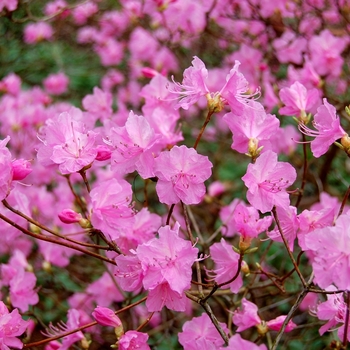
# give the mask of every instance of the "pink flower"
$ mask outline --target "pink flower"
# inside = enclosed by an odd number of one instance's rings
[[[91,1],[88,1],[74,8],[73,12],[72,10],[72,15],[76,24],[81,25],[85,24],[87,21],[87,19],[93,15],[98,12],[98,5]]]
[[[122,323],[118,316],[116,315],[114,311],[108,308],[97,306],[93,312],[92,315],[98,323],[104,326],[110,326],[115,328],[117,327],[121,327]]]
[[[249,89],[248,83],[244,76],[238,70],[240,62],[235,60],[235,64],[226,78],[226,81],[222,89],[218,92],[210,92],[206,84],[206,80],[208,76],[208,72],[203,62],[199,58],[195,56],[192,62],[192,67],[187,68],[184,72],[183,76],[184,76],[182,84],[178,83],[174,81],[175,86],[172,93],[180,96],[180,99],[175,108],[183,107],[182,108],[187,110],[190,106],[197,102],[201,96],[206,96],[208,100],[208,105],[215,104],[211,108],[221,110],[223,105],[229,104],[232,110],[234,110],[236,114],[241,115],[244,107],[248,102],[248,98],[254,95],[244,95]]]
[[[82,326],[81,317],[82,319],[80,312],[76,309],[69,309],[67,316],[67,324],[62,323],[57,326],[50,325],[47,330],[47,335],[51,336],[56,336],[74,329],[78,328]],[[85,337],[81,331],[78,331],[64,337],[61,345],[58,349],[58,343],[51,343],[52,347],[51,349],[67,350],[70,349],[73,344],[83,339]]]
[[[314,210],[310,211],[306,209],[298,215],[298,217],[300,224],[300,228],[299,226],[300,233],[308,233],[314,231],[315,229],[332,226],[335,219],[337,215],[337,210],[333,207],[334,208],[328,207],[330,208],[323,208],[318,210]]]
[[[130,173],[137,170],[142,177],[145,178],[153,177],[153,165],[154,159],[153,154],[154,146],[157,142],[159,138],[155,134],[153,129],[148,122],[145,117],[136,115],[131,111],[124,127],[115,127],[111,129],[111,135],[108,142],[114,149],[111,159],[112,170],[122,174]]]
[[[319,93],[317,89],[307,90],[304,85],[303,85],[297,81],[288,88],[282,88],[279,95],[282,101],[285,105],[285,107],[280,108],[279,113],[283,115],[293,115],[301,117],[305,117],[305,112],[310,112],[315,105],[319,99]]]
[[[206,156],[199,155],[193,148],[188,148],[184,145],[179,147],[175,146],[168,152],[162,152],[155,160],[155,165],[154,172],[158,179],[156,189],[160,202],[168,204],[173,204],[177,203],[181,200],[186,204],[197,204],[203,199],[206,190],[203,182],[210,177],[212,165]]]
[[[25,272],[23,268],[20,268],[10,282],[10,297],[12,305],[19,308],[23,312],[29,311],[29,305],[34,305],[39,302],[39,298],[37,292],[35,291],[36,277],[33,272]]]
[[[286,208],[277,207],[276,211],[282,230],[284,236],[288,243],[290,250],[293,251],[294,245],[294,241],[296,237],[299,226],[299,222],[297,216],[297,209],[292,206],[288,206],[290,207]],[[268,232],[268,236],[274,241],[283,242],[279,229],[278,229],[277,225],[272,231]]]
[[[314,120],[312,124],[316,130],[312,130],[307,127],[303,124],[299,124],[300,131],[309,136],[316,137],[311,143],[311,150],[314,156],[317,158],[321,156],[327,152],[332,143],[341,138],[347,134],[343,129],[340,124],[340,120],[336,114],[336,110],[335,107],[328,103],[324,97],[322,106],[318,107],[317,112],[314,116]]]
[[[60,95],[66,92],[69,84],[69,78],[62,72],[58,73],[49,75],[43,82],[45,89],[48,94],[55,95]]]
[[[138,245],[144,243],[153,238],[158,230],[161,226],[161,217],[156,214],[149,212],[147,208],[143,208],[143,209],[136,213],[134,217],[133,225],[130,230],[125,230],[122,234],[118,241],[119,246],[122,251],[126,252],[137,248]]]
[[[191,267],[197,258],[198,249],[193,247],[191,243],[179,237],[178,233],[180,225],[177,223],[172,231],[171,226],[165,226],[159,229],[159,238],[154,238],[143,244],[138,246],[136,251],[145,275],[143,279],[143,285],[146,290],[152,290],[162,283],[167,282],[172,290],[182,295],[186,289],[189,289],[192,275],[192,271]]]
[[[123,335],[121,336],[118,342],[119,347],[117,348],[120,350],[131,350],[135,349],[144,350],[150,350],[150,348],[147,343],[148,338],[149,336],[145,333],[143,333],[135,331],[128,331]]]
[[[326,331],[333,330],[337,329],[339,338],[343,339],[345,327],[344,322],[345,324],[346,312],[347,306],[345,302],[342,294],[327,294],[327,301],[321,303],[317,305],[316,311],[314,316],[316,316],[321,320],[328,320],[319,330],[320,335],[323,335]],[[327,288],[328,291],[334,291],[337,289],[333,286],[329,287],[331,288]],[[348,327],[347,337],[350,341],[350,329]]]
[[[44,22],[39,22],[35,23],[31,23],[26,26],[24,30],[24,41],[28,44],[35,44],[43,40],[49,40],[53,37],[53,32],[52,28],[48,23]]]
[[[252,206],[264,213],[271,211],[274,206],[285,208],[289,207],[290,201],[289,196],[286,190],[296,179],[296,171],[289,163],[283,162],[278,162],[277,158],[277,154],[271,151],[267,151],[260,155],[254,164],[249,164],[248,167],[247,172],[242,178],[246,186],[248,187],[247,198]]]
[[[235,226],[238,233],[244,238],[249,238],[257,237],[260,233],[266,231],[271,224],[272,220],[272,216],[266,216],[260,219],[259,213],[255,208],[246,206],[241,203],[239,203],[236,207],[234,211],[233,218],[235,222]]]
[[[210,93],[207,87],[205,82],[208,76],[208,72],[203,62],[199,58],[195,56],[192,62],[192,66],[186,69],[183,74],[183,79],[182,84],[174,82],[175,86],[175,90],[172,92],[181,95],[179,102],[176,106],[177,108],[181,107],[186,110],[192,105],[198,101],[200,97]]]
[[[314,281],[322,288],[327,288],[333,283],[340,289],[350,290],[350,242],[350,216],[343,214],[337,220],[335,226],[320,228],[308,233],[305,237],[305,242],[306,248],[312,251],[314,255],[314,258],[312,264],[315,275]]]
[[[93,297],[97,304],[103,307],[108,307],[114,302],[120,302],[124,300],[124,297],[119,290],[116,285],[115,281],[108,272],[104,272],[101,277],[94,281],[87,287],[86,292]],[[102,290],[105,292],[101,293],[101,291]]]
[[[239,254],[235,252],[230,244],[226,243],[223,237],[219,243],[214,243],[210,248],[210,255],[215,264],[215,267],[213,271],[215,281],[219,284],[226,282],[233,278],[236,274],[239,268],[238,264],[239,258]],[[242,278],[240,274],[238,274],[237,278],[229,284],[224,286],[226,288],[230,288],[233,293],[237,293],[243,284]]]
[[[86,95],[82,101],[82,104],[85,110],[86,110],[93,115],[95,119],[99,119],[104,122],[106,119],[111,117],[113,112],[112,107],[113,100],[111,92],[105,92],[98,88],[99,87],[94,87],[92,95]]]
[[[220,346],[224,345],[224,341],[206,313],[203,313],[200,317],[196,317],[192,318],[192,320],[185,322],[182,328],[183,331],[178,334],[178,338],[180,343],[184,348],[184,350],[216,350]],[[228,333],[228,330],[226,324],[219,322],[224,332]]]
[[[20,92],[21,88],[21,80],[19,76],[13,73],[11,73],[6,76],[0,81],[0,91],[16,96]],[[0,7],[1,9],[1,4]]]
[[[228,205],[221,208],[220,213],[220,219],[222,222],[223,227],[222,228],[222,232],[223,236],[227,237],[231,237],[235,235],[237,233],[234,216],[234,212],[236,207],[240,202],[241,204],[241,200],[236,198]]]
[[[260,324],[261,320],[259,316],[258,315],[258,307],[253,303],[243,298],[241,302],[242,304],[242,309],[238,309],[234,312],[233,317],[233,323],[237,326],[238,326],[237,332],[241,332],[249,328]]]
[[[99,55],[101,62],[102,66],[112,66],[117,65],[122,61],[124,53],[124,48],[122,44],[114,39],[110,37],[105,39],[100,43],[94,47],[94,51]]]
[[[11,184],[13,177],[13,172],[12,163],[11,159],[12,157],[10,152],[6,146],[10,139],[9,135],[5,139],[0,141],[0,200],[2,200],[6,198],[10,192],[11,188]]]
[[[17,8],[18,4],[18,0],[1,0],[0,3],[0,12],[5,8],[7,8],[8,11],[15,11]]]
[[[186,311],[187,299],[186,294],[181,294],[171,288],[168,282],[164,282],[159,284],[153,289],[150,290],[148,296],[146,303],[147,310],[150,312],[161,311],[165,305],[170,310],[181,312]]]
[[[237,115],[236,111],[226,114],[223,119],[230,129],[233,135],[232,137],[233,141],[231,148],[241,153],[248,153],[253,156],[256,156],[259,148],[266,145],[268,149],[271,148],[269,140],[271,138],[275,135],[279,128],[279,120],[273,115],[267,114],[261,104],[252,102],[250,106],[244,107],[244,113],[241,115]]]
[[[209,196],[214,197],[218,197],[224,193],[227,189],[224,183],[220,181],[215,181],[209,185],[208,188],[208,192]]]
[[[142,286],[142,281],[144,276],[144,272],[140,261],[135,252],[133,254],[131,251],[131,255],[120,255],[115,258],[116,264],[117,262],[117,267],[115,271],[115,275],[119,285],[125,291],[139,291]]]
[[[314,67],[318,74],[323,75],[330,75],[336,77],[340,75],[344,61],[341,54],[347,45],[347,41],[346,37],[337,37],[333,36],[331,32],[327,29],[325,29],[317,36],[312,37],[309,42],[309,49],[311,56],[311,61]]]
[[[43,129],[40,138],[43,144],[38,148],[38,160],[44,165],[58,164],[61,174],[67,174],[77,172],[94,161],[97,154],[95,146],[96,133],[92,131],[87,131],[84,124],[78,118],[82,117],[82,112],[76,108],[71,108],[68,112],[64,112],[53,118],[47,120],[46,125]]]
[[[228,347],[220,347],[219,350],[267,350],[267,349],[266,345],[262,344],[258,346],[252,342],[245,340],[241,338],[240,334],[236,334],[230,338]]]
[[[92,206],[91,222],[95,228],[99,229],[109,236],[113,240],[118,239],[120,236],[122,231],[127,227],[132,227],[134,219],[134,211],[132,205],[131,206],[132,192],[131,185],[124,180],[111,179],[100,183],[90,191]]]
[[[64,19],[69,14],[70,10],[66,9],[68,8],[68,5],[65,0],[54,0],[54,1],[47,3],[45,7],[44,12],[46,16],[50,16],[54,15],[63,10],[64,10],[59,16],[59,18]]]
[[[22,349],[23,344],[17,337],[23,334],[30,323],[27,321],[23,320],[17,309],[14,309],[10,314],[5,304],[0,300],[0,348],[3,350],[10,350],[10,348]]]
[[[303,59],[302,52],[306,51],[307,44],[307,40],[302,37],[297,37],[292,31],[286,30],[281,37],[274,40],[273,42],[273,46],[276,51],[277,59],[282,63],[288,63],[290,62],[298,64],[302,64]]]

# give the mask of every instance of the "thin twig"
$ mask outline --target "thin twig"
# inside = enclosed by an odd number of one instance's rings
[[[85,329],[98,324],[98,323],[99,322],[95,321],[65,333],[63,333],[57,336],[41,340],[36,342],[25,344],[24,343],[23,348],[30,348],[36,346],[42,345],[49,342],[65,337],[69,335]],[[147,299],[147,296],[138,301],[119,310],[115,312],[115,316],[143,302]]]
[[[349,291],[347,291],[346,296],[346,314],[344,327],[343,344],[345,350],[347,348],[348,340],[348,334],[350,310],[349,311],[350,303],[350,295]]]
[[[338,217],[342,214],[348,198],[350,194],[350,186],[349,186],[342,201],[342,202],[341,206],[339,210]]]
[[[136,330],[137,331],[139,331],[149,323],[155,312],[152,312],[149,316]]]
[[[273,345],[270,350],[276,350],[279,343],[283,335],[285,329],[288,323],[291,319],[292,317],[299,307],[301,303],[306,296],[309,291],[309,285],[310,285],[312,281],[314,276],[313,273],[312,273],[307,284],[305,284],[303,289],[298,296],[296,301],[294,305],[292,307],[284,321],[281,328],[278,333]]]
[[[214,313],[212,311],[210,306],[206,301],[205,303],[201,303],[202,306],[208,315],[215,327],[218,331],[220,334],[226,345],[228,345],[229,341],[229,339],[227,335],[222,328]]]
[[[70,176],[69,175],[65,176],[67,180],[68,184],[68,185],[75,199],[77,204],[78,204],[81,209],[82,213],[85,218],[87,218],[86,211],[86,207],[84,203],[82,201],[79,195],[76,193],[70,180]]]
[[[196,243],[195,242],[192,233],[189,220],[187,209],[187,206],[181,201],[182,208],[183,208],[186,227],[192,246]],[[202,294],[203,295],[202,281],[201,274],[201,270],[200,265],[198,260],[195,261],[198,285],[198,289],[201,297]]]
[[[289,256],[298,275],[304,287],[306,286],[306,284],[305,280],[300,271],[292,253],[289,248],[288,242],[287,241],[285,237],[277,214],[276,207],[274,206],[272,210],[273,215],[280,234],[286,248]]]
[[[176,204],[172,204],[169,210],[166,222],[166,225],[169,225],[170,221],[175,205]]]
[[[210,121],[211,117],[212,116],[214,112],[209,109],[208,112],[207,116],[203,125],[200,131],[199,135],[198,135],[193,148],[196,149],[201,138],[204,132],[207,125]]]
[[[307,165],[307,156],[306,143],[306,139],[305,134],[302,134],[303,140],[302,142],[303,146],[303,156],[304,160],[303,165],[303,171],[302,182],[301,187],[300,187],[297,201],[295,205],[295,206],[297,209],[301,201],[303,195],[304,189],[306,183]]]
[[[6,217],[0,213],[0,218],[9,224],[25,234],[37,239],[49,242],[67,247],[81,252],[99,259],[110,263],[116,266],[116,262],[103,256],[78,246],[71,244],[67,242],[61,241],[55,238],[40,234],[37,234],[30,231],[22,227]]]
[[[205,243],[202,235],[199,229],[199,227],[196,220],[194,215],[193,214],[192,210],[190,206],[187,206],[187,208],[189,219],[190,219],[197,236],[198,237],[201,244]]]
[[[37,221],[26,215],[20,211],[14,208],[5,200],[2,201],[2,202],[6,208],[10,210],[12,212],[23,218],[27,221],[47,232],[48,232],[55,236],[73,243],[83,246],[91,248],[98,249],[108,250],[111,248],[110,247],[93,244],[79,241],[70,238],[66,236],[52,230],[44,225],[43,225]]]
[[[90,185],[87,178],[86,173],[86,171],[84,167],[83,169],[79,171],[80,176],[81,175],[85,185],[88,192],[89,194],[91,190]]]
[[[220,288],[233,282],[239,275],[241,270],[241,266],[243,259],[244,253],[241,253],[239,258],[238,263],[237,270],[234,276],[229,280],[220,284],[215,283],[213,288],[209,294],[209,295],[205,297],[202,301],[202,303],[204,303]]]

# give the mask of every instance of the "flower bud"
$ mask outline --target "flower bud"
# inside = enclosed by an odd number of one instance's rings
[[[68,224],[80,222],[80,221],[82,218],[81,214],[74,211],[70,209],[65,209],[60,213],[58,215],[59,219],[64,223]]]
[[[266,323],[267,327],[271,330],[275,331],[279,331],[281,328],[287,316],[283,315],[267,322]],[[290,332],[295,329],[297,325],[293,322],[290,320],[284,330],[285,333]]]
[[[92,315],[98,323],[104,326],[111,326],[116,328],[122,326],[122,325],[121,321],[117,315],[115,315],[114,311],[108,308],[97,306],[93,312]]]
[[[251,237],[245,237],[241,236],[240,238],[239,247],[240,252],[243,253],[248,249],[249,249],[250,245],[251,245],[252,239]]]
[[[159,72],[149,67],[143,67],[141,71],[144,77],[148,78],[152,78],[160,74],[159,73]]]
[[[112,152],[108,146],[104,145],[99,145],[96,147],[97,153],[97,155],[95,159],[98,161],[102,161],[109,160],[111,157]]]
[[[12,161],[12,164],[11,164],[13,172],[13,180],[22,180],[28,175],[32,172],[30,161],[22,159],[19,159],[17,160]]]
[[[343,147],[345,151],[349,156],[350,152],[350,138],[348,134],[344,135],[341,139],[341,144]]]
[[[255,327],[257,327],[258,334],[262,336],[263,336],[268,332],[268,328],[265,322],[266,321],[263,321]]]

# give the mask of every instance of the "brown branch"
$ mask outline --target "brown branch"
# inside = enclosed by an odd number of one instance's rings
[[[292,253],[289,248],[288,242],[287,241],[285,237],[277,214],[276,207],[274,206],[272,210],[273,215],[280,234],[286,248],[289,256],[298,275],[304,287],[306,286],[306,283],[300,271]]]
[[[212,114],[213,116],[214,111],[213,111],[209,109],[207,116],[203,125],[196,140],[193,148],[196,149],[203,134],[207,125],[210,121]]]
[[[350,194],[350,186],[349,186],[343,199],[342,202],[338,215],[338,217],[342,214],[348,198]]]
[[[185,221],[186,225],[187,232],[192,245],[192,247],[195,243],[192,233],[191,229],[186,205],[181,201],[182,209],[183,207]],[[198,288],[200,295],[204,296],[203,295],[203,290],[202,285],[201,270],[200,265],[198,260],[196,260],[195,263],[197,276],[198,284]]]
[[[65,337],[69,335],[85,329],[98,324],[98,323],[99,322],[95,321],[88,324],[82,326],[75,329],[59,335],[54,337],[44,339],[36,342],[25,344],[24,343],[23,348],[30,348],[36,346],[42,345],[49,342]],[[115,312],[115,316],[143,302],[148,298],[146,296],[138,301],[119,310]]]
[[[176,204],[172,204],[169,210],[166,222],[166,225],[169,225],[170,221],[175,205]]]
[[[67,242],[61,241],[55,238],[52,238],[48,236],[34,233],[22,227],[6,217],[0,213],[0,218],[9,224],[25,234],[37,239],[49,242],[67,247],[81,252],[99,259],[110,263],[116,266],[116,262],[103,256],[98,254],[91,251]]]
[[[305,134],[302,134],[303,140],[303,156],[304,160],[303,165],[303,170],[302,183],[299,192],[297,202],[296,202],[295,206],[297,209],[299,205],[303,196],[303,194],[306,182],[307,166],[307,156],[306,143],[306,139]]]
[[[234,276],[229,280],[220,284],[215,283],[213,288],[209,294],[209,295],[202,299],[201,304],[206,302],[218,289],[226,285],[231,283],[238,277],[241,270],[241,266],[243,259],[244,253],[241,253],[239,258],[237,270]]]
[[[306,296],[309,291],[309,285],[310,285],[312,281],[314,276],[312,274],[308,282],[304,286],[303,290],[299,294],[295,303],[292,307],[284,321],[281,328],[278,333],[274,343],[270,350],[276,350],[279,343],[283,335],[285,329],[288,323],[291,319],[292,317],[299,307],[301,303]]]
[[[14,208],[5,200],[1,201],[7,209],[8,209],[12,212],[23,218],[30,223],[40,228],[45,231],[50,233],[55,236],[73,243],[83,246],[96,249],[100,249],[109,250],[110,248],[111,247],[104,246],[88,243],[83,242],[72,239],[55,231],[52,230],[44,225],[43,225],[37,221],[26,215],[20,211]]]

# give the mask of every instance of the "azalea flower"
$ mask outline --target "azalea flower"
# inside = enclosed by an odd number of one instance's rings
[[[296,180],[296,171],[289,163],[283,162],[278,162],[277,158],[277,154],[271,151],[267,151],[260,155],[254,164],[249,164],[246,174],[242,178],[246,186],[248,187],[247,198],[252,206],[264,213],[271,211],[274,206],[288,209],[290,202],[289,196],[286,190]]]
[[[179,342],[184,348],[184,350],[216,350],[220,346],[224,345],[224,342],[222,338],[207,314],[205,313],[200,316],[192,318],[192,320],[185,322],[182,329],[183,331],[178,334]],[[226,324],[220,322],[221,327],[226,334],[228,331]]]
[[[299,124],[299,130],[307,136],[316,137],[311,143],[311,150],[314,156],[317,158],[321,156],[327,152],[332,143],[346,135],[347,137],[347,133],[343,129],[340,124],[340,120],[336,114],[336,110],[335,107],[328,103],[327,99],[323,98],[323,104],[317,110],[317,112],[314,116],[314,120],[312,124],[316,130],[312,130],[303,124]]]
[[[305,236],[305,248],[312,251],[314,255],[314,258],[312,264],[315,275],[314,281],[322,288],[326,288],[333,284],[334,284],[340,289],[350,290],[350,281],[349,277],[350,269],[350,218],[348,215],[344,214],[337,219],[335,226],[319,228],[309,233]]]
[[[160,202],[168,204],[175,204],[181,201],[186,204],[197,204],[203,199],[206,190],[203,182],[210,177],[211,173],[212,164],[206,156],[199,155],[195,149],[184,146],[175,146],[169,151],[162,152],[155,160],[154,172],[158,179],[156,189]]]
[[[179,101],[174,108],[182,108],[187,110],[190,106],[197,102],[201,96],[207,96],[209,107],[216,111],[222,110],[223,105],[229,104],[230,108],[240,115],[243,113],[244,105],[248,104],[248,98],[256,96],[258,93],[258,89],[253,95],[245,94],[249,91],[249,86],[248,82],[239,70],[240,62],[236,60],[234,66],[226,77],[226,81],[222,89],[218,92],[210,92],[206,84],[206,81],[208,77],[208,71],[206,68],[204,63],[198,57],[194,56],[192,63],[192,67],[187,68],[184,72],[182,84],[174,81],[175,86],[171,93],[179,95]]]

